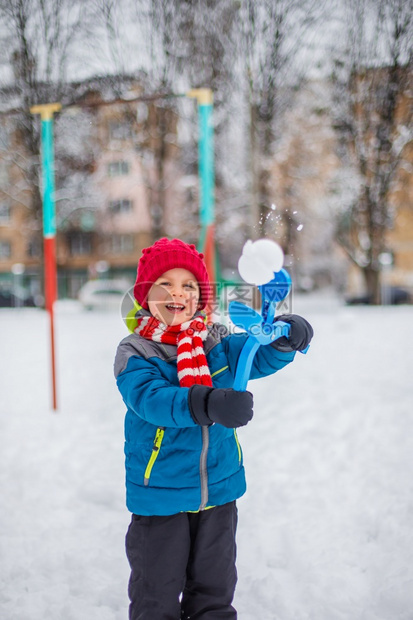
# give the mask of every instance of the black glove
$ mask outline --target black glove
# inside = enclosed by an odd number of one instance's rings
[[[313,336],[313,329],[309,322],[301,316],[293,314],[286,314],[275,317],[274,321],[282,320],[290,325],[290,333],[288,337],[282,337],[276,340],[272,344],[272,346],[279,350],[284,352],[296,350],[304,350],[309,344]]]
[[[253,415],[253,397],[251,393],[247,391],[238,391],[231,389],[217,388],[213,388],[196,384],[190,388],[188,398],[189,409],[195,422],[201,426],[210,425],[214,422],[218,423],[228,428],[235,428],[246,425],[251,419]]]

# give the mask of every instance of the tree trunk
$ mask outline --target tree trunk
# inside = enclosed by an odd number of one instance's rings
[[[161,238],[164,234],[164,221],[166,201],[165,166],[165,162],[167,154],[167,148],[166,139],[168,127],[167,114],[169,111],[162,106],[156,107],[157,127],[157,134],[155,144],[155,160],[156,174],[155,189],[151,206],[152,226],[152,235],[154,240]]]
[[[257,125],[257,121],[256,106],[250,101],[250,143],[251,189],[250,220],[250,235],[252,239],[258,239],[260,235],[260,222],[261,218],[260,207],[259,167],[258,162],[259,152],[258,154]]]
[[[381,304],[380,271],[376,269],[371,266],[366,266],[363,270],[363,274],[365,281],[367,292],[372,304],[377,305]]]

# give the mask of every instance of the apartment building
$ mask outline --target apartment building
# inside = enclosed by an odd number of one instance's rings
[[[76,101],[78,105],[65,107],[54,119],[55,150],[56,255],[60,297],[75,297],[82,284],[92,278],[125,276],[133,282],[141,250],[163,232],[172,212],[182,203],[181,174],[177,141],[177,117],[171,109],[162,107],[155,101],[135,101],[142,93],[142,88],[131,80],[125,93],[129,103],[108,103],[116,96],[100,87],[99,83],[76,85],[78,92],[81,86],[83,91]],[[42,292],[42,227],[40,218],[34,217],[32,207],[33,189],[28,182],[24,163],[29,158],[15,115],[2,115],[0,119],[0,291],[19,286],[35,297]],[[160,113],[163,121],[161,134],[159,127]]]
[[[267,228],[284,247],[289,256],[296,283],[304,288],[330,286],[341,289],[347,297],[362,295],[366,289],[362,272],[354,264],[336,241],[337,224],[350,197],[355,195],[359,182],[356,171],[350,165],[346,166],[338,155],[338,138],[332,124],[331,113],[331,89],[326,81],[308,82],[297,94],[286,116],[284,130],[275,156],[271,164],[271,175],[274,200],[273,210],[268,213]],[[413,163],[413,146],[411,142],[404,150],[404,162],[394,182],[390,198],[393,216],[387,231],[381,278],[382,285],[401,287],[410,291],[413,297],[413,177],[411,170]],[[411,105],[408,92],[400,107]],[[404,110],[406,118],[409,110]]]

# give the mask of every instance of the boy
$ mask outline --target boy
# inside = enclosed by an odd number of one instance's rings
[[[253,400],[251,392],[239,392],[232,389],[238,357],[246,338],[245,334],[229,334],[221,324],[206,326],[202,311],[208,303],[210,287],[203,257],[194,247],[176,239],[163,238],[144,250],[139,262],[134,294],[141,307],[136,316],[137,328],[119,344],[115,362],[117,384],[127,408],[125,423],[125,439],[127,507],[133,515],[126,537],[126,550],[131,569],[129,585],[129,620],[234,620],[238,616],[232,604],[237,577],[235,562],[237,514],[236,501],[246,490],[242,453],[235,428],[246,425],[253,416]],[[309,323],[296,315],[283,315],[282,320],[290,323],[290,336],[258,349],[251,372],[251,379],[275,373],[294,359],[295,351],[306,347],[314,334]]]

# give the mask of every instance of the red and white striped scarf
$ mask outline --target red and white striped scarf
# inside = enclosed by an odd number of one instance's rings
[[[139,335],[149,340],[166,344],[170,344],[177,345],[177,367],[179,383],[181,387],[189,387],[195,384],[200,384],[208,386],[212,386],[212,381],[203,346],[203,342],[206,340],[208,333],[207,327],[201,318],[196,318],[175,326],[169,326],[162,323],[153,316],[144,316],[138,318],[138,325],[134,331]]]

